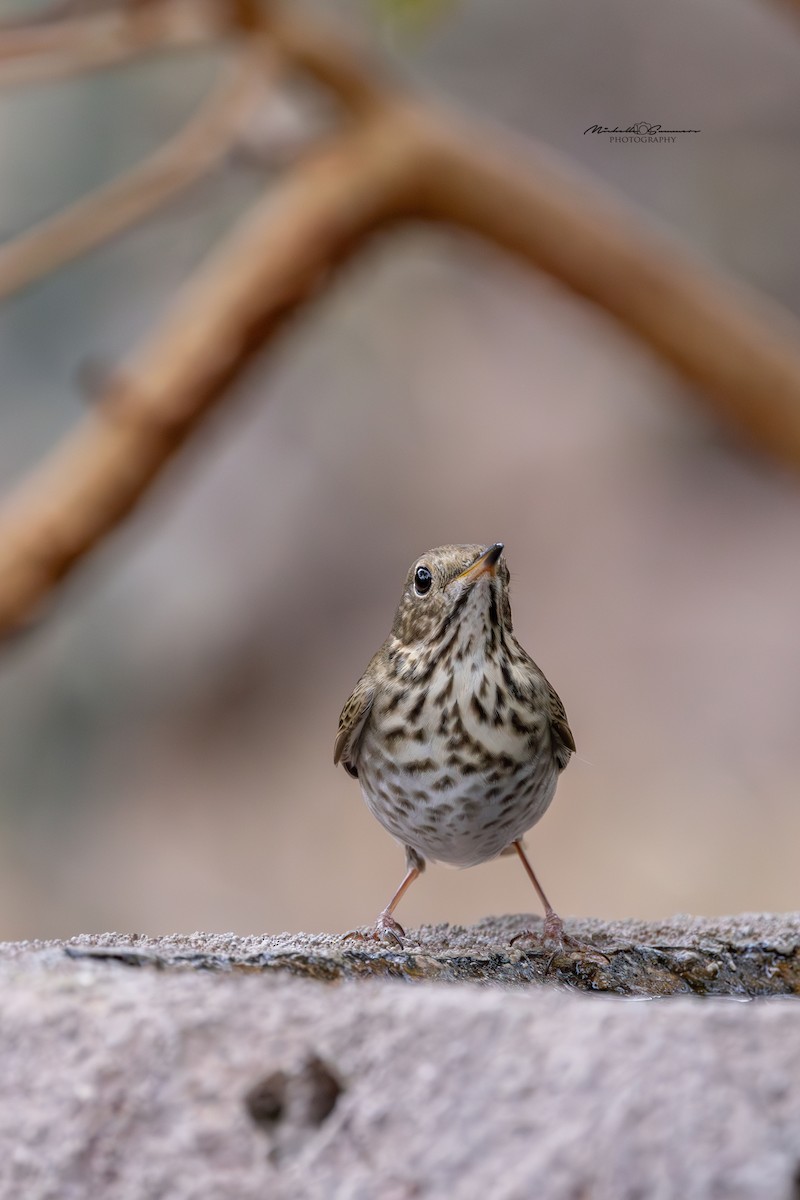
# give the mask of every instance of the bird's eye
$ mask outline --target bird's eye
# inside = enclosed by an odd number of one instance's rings
[[[432,575],[429,569],[424,566],[420,566],[415,570],[414,581],[415,589],[418,595],[422,596],[428,593],[432,585]]]

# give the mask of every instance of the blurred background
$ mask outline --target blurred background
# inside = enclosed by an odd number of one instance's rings
[[[373,246],[255,368],[128,523],[69,583],[38,632],[5,650],[0,667],[0,937],[65,936],[79,931],[342,930],[372,920],[402,877],[403,853],[366,812],[356,783],[331,764],[339,708],[389,626],[409,562],[443,542],[506,542],[517,633],[563,696],[579,746],[552,808],[527,841],[541,881],[562,914],[651,916],[797,908],[800,828],[800,485],[729,439],[674,376],[604,315],[463,236],[415,228]],[[427,88],[561,150],[613,185],[704,257],[800,312],[800,21],[758,0],[500,0],[453,3],[412,29],[365,0],[335,5]],[[115,364],[154,326],[178,285],[265,185],[263,169],[234,160],[137,229],[0,308],[0,482],[7,491],[80,419],[85,403],[75,375],[88,358]],[[162,56],[83,78],[4,91],[0,117],[0,231],[6,239],[143,157],[188,118],[220,68],[211,52]],[[521,869],[507,859],[462,873],[433,866],[401,904],[400,920],[467,922],[488,913],[538,911]],[[644,120],[703,132],[670,145],[612,145],[584,129]],[[37,6],[4,3],[4,17]]]

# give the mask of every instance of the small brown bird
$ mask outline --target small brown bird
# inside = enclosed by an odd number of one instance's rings
[[[406,848],[407,875],[367,935],[401,942],[405,932],[392,915],[401,897],[430,860],[467,868],[516,850],[545,909],[544,938],[561,945],[563,924],[542,890],[522,847],[522,835],[543,816],[553,798],[559,774],[576,748],[563,705],[551,685],[514,636],[508,592],[509,576],[501,542],[485,548],[475,545],[446,545],[424,554],[411,566],[390,635],[374,656],[341,712],[333,759],[359,781],[371,814]]]

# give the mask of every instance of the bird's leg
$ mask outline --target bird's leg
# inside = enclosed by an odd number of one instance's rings
[[[545,912],[542,941],[546,944],[563,950],[565,938],[562,920],[554,910],[542,888],[530,863],[524,851],[521,841],[517,840],[513,843],[513,847],[516,851],[530,880],[538,895]],[[511,939],[511,944],[522,938],[531,936],[531,931],[523,931]]]
[[[402,940],[405,936],[405,931],[392,915],[401,898],[424,869],[426,863],[413,851],[407,848],[407,858],[408,866],[407,873],[388,904],[380,913],[373,927],[367,931],[355,930],[348,932],[345,937],[359,937],[393,941],[397,946],[402,947]]]
[[[387,906],[379,915],[375,924],[375,935],[379,937],[386,936],[395,941],[398,945],[402,945],[402,939],[405,935],[404,929],[394,918],[392,914],[403,895],[421,872],[417,866],[410,866],[403,880]]]

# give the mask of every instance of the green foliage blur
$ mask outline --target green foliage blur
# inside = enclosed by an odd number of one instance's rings
[[[413,36],[425,33],[431,26],[444,17],[456,6],[458,0],[371,0],[371,6],[390,27],[401,35]]]

